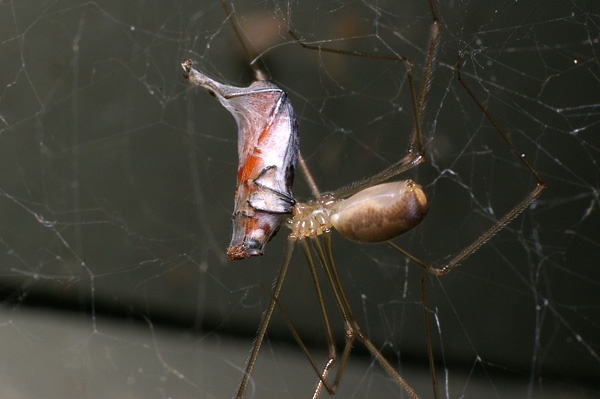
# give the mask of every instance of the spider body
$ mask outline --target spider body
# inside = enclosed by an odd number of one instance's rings
[[[356,242],[371,243],[383,242],[400,235],[412,229],[421,222],[426,215],[428,208],[426,196],[421,187],[413,181],[409,179],[381,184],[365,189],[346,199],[338,199],[332,194],[325,194],[317,199],[306,203],[298,202],[294,205],[292,218],[288,219],[288,226],[291,230],[290,238],[295,240],[328,233],[334,228],[343,236]]]
[[[331,222],[338,232],[348,239],[359,242],[372,243],[387,241],[400,235],[416,227],[424,218],[428,209],[427,199],[421,187],[413,181],[409,179],[381,184],[364,189],[345,200],[338,201],[332,208]]]

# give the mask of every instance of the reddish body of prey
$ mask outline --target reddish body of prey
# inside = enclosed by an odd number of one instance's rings
[[[191,83],[208,88],[233,115],[238,125],[238,148],[239,162],[233,219],[233,229],[231,242],[226,254],[230,260],[242,259],[263,254],[265,245],[278,230],[285,215],[290,214],[294,202],[291,191],[296,163],[299,151],[297,122],[292,106],[285,92],[272,83],[265,81],[256,81],[246,88],[235,87],[218,83],[192,68],[191,60],[186,60],[182,65]]]

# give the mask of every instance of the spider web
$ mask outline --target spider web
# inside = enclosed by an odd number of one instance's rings
[[[237,159],[235,121],[215,100],[185,84],[179,64],[188,55],[207,74],[228,84],[248,84],[252,75],[219,2],[141,2],[0,2],[0,160],[0,286],[2,310],[0,317],[0,388],[3,397],[90,398],[219,398],[233,396],[261,314],[270,299],[263,289],[275,277],[286,235],[284,227],[261,258],[228,264],[223,253],[229,241]],[[467,1],[438,3],[442,34],[423,124],[427,162],[405,174],[423,184],[430,201],[430,213],[420,228],[394,241],[421,259],[440,266],[493,224],[536,184],[456,80],[455,65],[460,56],[466,82],[548,184],[539,201],[448,276],[427,279],[427,308],[431,318],[439,388],[442,397],[598,397],[600,365],[600,312],[599,121],[599,10],[596,2],[576,1]],[[268,1],[234,5],[236,16],[262,56],[268,75],[290,95],[300,122],[302,152],[323,192],[383,170],[406,153],[412,113],[406,73],[400,63],[302,50],[285,32],[292,27],[304,40],[330,47],[410,56],[418,85],[421,81],[431,20],[427,2],[374,2]],[[360,326],[421,396],[431,398],[419,267],[383,245],[357,245],[334,234],[334,251],[341,278]],[[277,314],[258,362],[247,397],[308,397],[317,379],[281,317]],[[300,253],[296,254],[280,301],[321,365],[326,347],[310,280]],[[342,379],[339,397],[390,397],[402,393],[358,344]],[[310,198],[309,187],[299,174],[293,191],[300,200]],[[341,321],[330,310],[338,339],[344,339]]]

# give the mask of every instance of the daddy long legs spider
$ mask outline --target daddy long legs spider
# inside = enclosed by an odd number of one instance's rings
[[[418,83],[414,80],[411,60],[403,56],[392,56],[346,51],[303,42],[297,34],[289,33],[303,48],[324,52],[337,53],[341,56],[357,56],[400,62],[405,68],[412,106],[412,129],[408,139],[407,152],[399,161],[377,174],[324,195],[317,187],[300,157],[300,165],[312,187],[315,198],[307,203],[292,198],[291,187],[297,155],[297,134],[295,116],[285,92],[266,80],[263,72],[254,65],[256,81],[247,88],[224,85],[196,70],[190,59],[181,64],[190,83],[207,88],[234,116],[238,124],[240,163],[234,215],[234,230],[228,256],[232,260],[262,255],[264,246],[273,236],[283,221],[290,230],[279,274],[269,295],[270,302],[262,320],[237,393],[238,398],[244,397],[272,316],[278,310],[283,314],[296,340],[314,368],[317,380],[312,398],[318,397],[325,391],[333,395],[341,382],[344,368],[354,344],[359,341],[370,353],[373,358],[409,397],[420,397],[411,386],[386,359],[369,339],[356,320],[339,277],[331,244],[331,230],[336,229],[345,237],[358,242],[388,242],[389,246],[423,268],[422,293],[434,397],[438,396],[426,305],[424,279],[428,274],[441,275],[448,273],[521,213],[539,196],[545,183],[461,78],[459,62],[456,69],[459,81],[514,154],[538,181],[535,188],[516,204],[490,228],[443,265],[431,265],[415,257],[389,240],[411,229],[421,222],[427,211],[427,200],[421,187],[411,180],[393,181],[395,177],[423,162],[425,154],[422,136],[422,119],[439,39],[439,19],[432,0],[429,4],[432,19],[423,70]],[[279,298],[296,244],[300,247],[309,267],[329,348],[329,356],[322,366],[314,361],[280,305]],[[318,269],[322,271],[343,320],[346,338],[342,350],[337,349],[324,300]],[[242,36],[232,14],[224,4],[235,31],[243,45]]]

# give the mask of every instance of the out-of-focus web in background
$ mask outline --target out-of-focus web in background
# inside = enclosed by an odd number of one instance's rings
[[[0,286],[2,309],[0,316],[1,390],[11,397],[230,397],[234,392],[260,316],[269,299],[259,285],[269,286],[276,273],[287,231],[280,231],[261,258],[230,265],[223,256],[229,237],[237,158],[235,122],[216,100],[182,83],[179,62],[188,55],[213,78],[235,85],[249,84],[252,75],[219,2],[141,2],[1,2],[0,8]],[[428,280],[428,307],[434,318],[434,352],[438,360],[440,392],[451,397],[549,397],[566,393],[593,398],[600,390],[593,378],[600,370],[598,331],[600,230],[599,205],[599,11],[593,2],[465,2],[438,5],[442,28],[438,60],[423,122],[428,160],[407,175],[425,186],[432,207],[422,227],[394,242],[423,259],[439,265],[492,224],[533,186],[533,181],[455,80],[454,65],[461,55],[465,79],[549,185],[541,198],[516,221],[448,276]],[[374,60],[318,53],[300,48],[286,33],[290,27],[308,41],[321,41],[329,47],[405,55],[412,59],[416,78],[421,77],[430,20],[426,2],[347,2],[271,2],[233,6],[240,22],[259,20],[267,29],[262,60],[273,81],[289,93],[300,121],[301,149],[322,190],[333,189],[387,167],[404,154],[411,123],[410,98],[403,66]],[[383,245],[358,245],[334,236],[337,265],[359,322],[377,345],[422,396],[429,395],[419,279],[422,270]],[[257,365],[255,390],[258,397],[296,397],[311,392],[315,376],[280,317],[274,324]],[[287,313],[316,354],[325,347],[310,280],[300,256],[296,256],[281,298]],[[339,397],[376,397],[398,391],[391,380],[357,348],[350,360]],[[298,199],[311,196],[300,175],[293,190]]]

